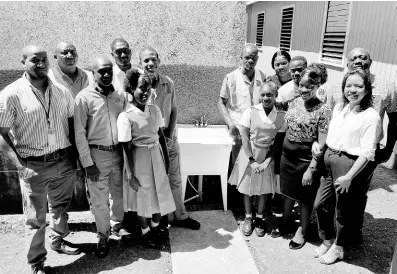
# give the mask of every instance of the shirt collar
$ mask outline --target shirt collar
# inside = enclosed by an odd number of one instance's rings
[[[242,72],[242,67],[238,67],[240,68],[238,70],[242,77],[245,83],[246,82],[248,84],[253,85],[253,83],[254,83],[256,79],[257,71],[258,70],[254,69],[254,76],[250,82],[249,79],[246,75],[245,76]]]
[[[23,80],[25,84],[29,86],[32,90],[34,92],[40,94],[42,94],[42,92],[41,92],[30,83],[26,76],[27,76],[27,72],[24,72],[23,76],[22,77]],[[48,85],[46,91],[51,90],[51,88],[53,84],[49,77],[47,77]]]
[[[142,111],[134,105],[132,103],[128,103],[127,107],[126,108],[126,112],[145,113],[143,114],[145,114],[149,116],[150,116],[150,110],[148,106],[150,105],[148,104],[146,104],[144,111]]]
[[[264,112],[265,116],[266,114],[266,113],[263,107],[263,104],[261,103],[257,104],[252,107],[260,111]],[[266,116],[270,119],[277,114],[277,110],[275,106],[273,106],[272,111]]]
[[[105,96],[104,92],[99,86],[97,83],[97,82],[94,81],[93,85],[96,92],[100,93],[101,95]],[[110,87],[110,91],[108,95],[106,96],[110,97],[113,93],[115,90],[112,84]]]
[[[67,79],[73,82],[71,78],[64,73],[62,71],[60,67],[59,66],[58,62],[57,63],[56,61],[55,68],[57,72],[62,78]],[[76,67],[78,75],[76,79],[76,80],[84,77],[83,71],[80,68]]]

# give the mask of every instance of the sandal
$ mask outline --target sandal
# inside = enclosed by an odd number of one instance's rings
[[[331,247],[332,246],[332,242],[331,244],[327,244],[324,242],[322,242],[322,243],[319,247],[314,250],[314,258],[318,258],[325,254]]]
[[[320,263],[328,265],[332,264],[339,260],[342,260],[344,256],[344,252],[342,246],[338,251],[335,244],[333,244],[329,250],[323,255],[319,257],[319,259]]]

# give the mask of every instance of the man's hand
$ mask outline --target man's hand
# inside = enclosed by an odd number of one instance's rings
[[[37,173],[33,170],[23,166],[19,166],[21,167],[18,167],[18,173],[20,178],[24,180],[26,180],[32,177],[37,175]]]
[[[167,139],[171,139],[171,141],[173,137],[173,133],[169,131],[169,127],[165,128],[163,128],[163,131],[164,135]]]
[[[304,186],[308,186],[312,184],[312,180],[313,178],[311,170],[308,169],[304,174],[302,180],[302,185]]]
[[[128,178],[128,182],[130,186],[133,190],[137,192],[139,188],[140,186],[141,188],[141,186],[138,179],[133,175],[132,178]]]
[[[240,134],[239,130],[236,125],[233,124],[233,125],[229,127],[229,132],[230,136],[240,136]]]
[[[90,166],[85,168],[87,176],[91,181],[97,181],[99,180],[100,172],[96,165],[94,164]]]
[[[351,185],[351,183],[352,179],[349,177],[345,175],[336,179],[336,182],[335,180],[334,184],[336,187],[336,191],[339,192],[339,190],[341,194],[345,192],[347,193]]]
[[[375,152],[375,162],[378,164],[387,162],[391,156],[393,150],[391,149],[384,148],[382,149],[377,149]]]

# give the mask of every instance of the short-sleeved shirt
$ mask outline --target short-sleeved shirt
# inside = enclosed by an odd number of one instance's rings
[[[260,103],[245,110],[240,120],[241,127],[242,126],[250,129],[250,140],[257,144],[269,145],[273,144],[277,132],[284,132],[286,125],[284,118],[286,112],[282,109],[278,109],[274,106],[271,112],[267,116],[262,103]]]
[[[89,72],[79,68],[77,68],[78,74],[78,75],[75,81],[74,81],[61,71],[61,70],[58,64],[55,64],[55,66],[49,70],[48,77],[54,82],[64,86],[67,90],[68,89],[72,94],[74,98],[78,93],[89,85],[93,80],[93,78],[92,73]]]
[[[129,104],[124,112],[120,114],[117,121],[118,133],[118,138],[119,142],[127,142],[131,141],[135,145],[148,145],[159,140],[158,132],[159,128],[163,126],[163,120],[160,109],[156,105],[150,104],[146,104],[144,111],[142,111],[134,105]]]
[[[364,156],[369,160],[374,161],[376,146],[378,144],[382,128],[379,114],[371,107],[363,111],[357,112],[351,110],[348,103],[344,108],[342,104],[337,104],[334,109],[332,119],[330,123],[326,142],[329,147],[335,150],[344,151],[349,154],[359,156]]]
[[[288,110],[285,117],[287,124],[287,138],[291,141],[299,141],[299,139],[309,139],[307,138],[317,139],[319,132],[323,133],[327,132],[332,113],[329,107],[325,104],[320,104],[308,110],[305,108],[293,108]]]
[[[293,80],[290,80],[282,84],[279,79],[277,75],[278,74],[275,74],[271,76],[266,77],[276,84],[277,88],[279,89],[283,86],[290,82],[291,81]]]
[[[228,100],[226,107],[227,107],[229,115],[231,119],[234,124],[239,125],[241,116],[246,109],[254,105],[259,103],[259,90],[266,78],[265,74],[259,70],[255,70],[255,73],[252,81],[249,81],[248,77],[241,72],[242,68],[240,67],[228,74],[224,78],[220,93],[220,97]]]
[[[164,75],[160,74],[158,76],[158,83],[156,88],[152,89],[151,96],[149,103],[156,105],[160,110],[162,116],[164,120],[163,125],[164,127],[168,127],[169,125],[171,113],[173,108],[177,108],[177,94],[175,90],[174,83],[170,78]]]
[[[299,88],[295,83],[294,81],[290,81],[285,84],[278,90],[278,94],[277,101],[282,102],[283,102],[290,101],[287,106],[290,108],[297,107],[301,107],[305,106],[303,101],[300,97]],[[326,83],[317,88],[316,95],[323,103],[325,100],[326,96],[326,92],[328,88],[328,84]],[[292,101],[289,100],[295,99]]]
[[[89,145],[102,145],[106,146],[118,144],[117,129],[117,119],[119,115],[124,109],[126,105],[126,100],[122,92],[114,89],[106,97],[100,87],[94,82],[78,94],[75,99],[75,112],[74,119],[76,142],[77,147],[83,167],[91,166],[93,163],[90,153]]]
[[[20,157],[24,158],[32,156],[41,156],[70,146],[68,118],[73,117],[74,113],[74,99],[70,92],[64,87],[55,83],[48,79],[48,87],[45,94],[33,87],[26,77],[26,72],[22,77],[9,85],[0,93],[0,127],[5,127],[10,129],[14,137],[14,145]],[[56,139],[55,146],[49,146],[48,142],[49,130],[54,130]],[[50,126],[48,125],[46,111],[49,115]]]

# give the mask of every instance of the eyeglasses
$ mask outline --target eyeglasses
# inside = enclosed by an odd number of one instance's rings
[[[120,56],[123,53],[127,55],[131,53],[131,50],[129,48],[125,48],[123,49],[119,49],[114,51],[115,54]]]

